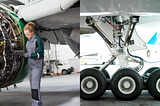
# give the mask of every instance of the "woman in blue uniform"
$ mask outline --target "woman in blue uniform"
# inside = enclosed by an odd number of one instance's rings
[[[42,106],[41,98],[40,87],[41,77],[43,68],[44,54],[44,45],[42,41],[39,37],[35,36],[34,31],[35,31],[34,28],[35,24],[33,22],[29,22],[24,28],[24,33],[27,38],[28,38],[28,40],[26,44],[26,50],[24,54],[23,54],[25,58],[28,58],[29,71],[30,79],[30,85],[32,96],[32,106]]]

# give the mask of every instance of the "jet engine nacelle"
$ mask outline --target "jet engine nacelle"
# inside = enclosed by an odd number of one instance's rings
[[[28,39],[24,36],[23,29],[25,22],[24,22],[18,18],[18,16],[12,12],[3,5],[0,5],[0,88],[9,86],[10,85],[15,84],[23,80],[28,74],[28,70],[27,59],[25,59],[21,57],[18,55],[16,55],[15,50],[25,50],[25,44],[27,40]]]

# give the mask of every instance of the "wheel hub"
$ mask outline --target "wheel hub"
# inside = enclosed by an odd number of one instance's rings
[[[84,78],[81,82],[81,88],[84,93],[88,94],[92,94],[97,91],[98,87],[98,81],[96,80],[97,79],[92,76],[88,76]]]
[[[120,91],[121,92],[124,94],[129,94],[133,93],[136,87],[136,84],[133,78],[126,76],[127,77],[123,77],[119,80],[118,84],[118,88]]]
[[[88,88],[92,88],[94,84],[94,82],[90,81],[88,81],[86,85]]]
[[[124,88],[126,88],[126,89],[130,87],[130,85],[131,85],[129,81],[125,81],[123,84]]]
[[[156,83],[156,88],[159,93],[160,93],[160,77]]]

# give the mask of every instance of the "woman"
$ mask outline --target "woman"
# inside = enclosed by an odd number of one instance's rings
[[[26,44],[26,52],[23,54],[25,58],[28,58],[29,71],[30,79],[30,84],[32,96],[32,106],[42,106],[40,90],[40,85],[42,72],[43,68],[44,54],[44,45],[41,39],[34,35],[34,30],[35,32],[34,28],[35,24],[33,22],[29,22],[24,28],[24,33],[27,38],[28,38],[28,40]]]

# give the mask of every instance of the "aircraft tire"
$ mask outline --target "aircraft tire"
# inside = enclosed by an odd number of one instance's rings
[[[160,69],[157,69],[153,71],[149,77],[147,81],[147,87],[150,94],[150,95],[156,99],[159,99],[160,101]]]
[[[105,75],[107,79],[110,79],[110,76],[107,70],[103,69],[102,71],[104,75]],[[100,69],[100,67],[94,67],[92,68]]]
[[[148,69],[144,72],[144,74],[142,75],[147,76],[149,77],[150,74],[155,70],[160,68],[160,67],[152,67]]]
[[[87,68],[89,69],[84,69],[84,70],[80,72],[80,97],[83,99],[96,99],[101,97],[104,93],[107,87],[107,81],[105,76],[102,72],[97,69],[93,68]]]
[[[126,100],[132,100],[138,97],[140,94],[142,90],[143,84],[141,76],[135,71],[133,69],[127,68],[122,68],[118,70],[117,71],[113,76],[111,80],[111,88],[112,92],[115,96],[116,97],[119,99]]]

